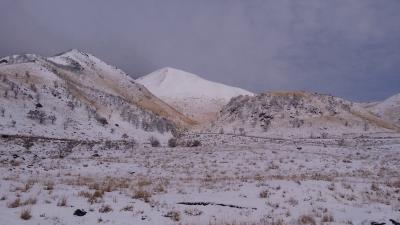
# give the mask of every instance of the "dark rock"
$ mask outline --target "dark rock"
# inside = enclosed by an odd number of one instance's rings
[[[384,223],[372,222],[371,221],[371,225],[385,225],[387,223],[382,222]]]
[[[400,222],[398,222],[392,219],[388,220],[394,225],[400,225]]]
[[[14,154],[12,155],[14,159],[18,158],[19,156],[16,154]]]
[[[79,209],[75,210],[75,211],[73,215],[78,216],[85,216],[87,212],[83,210]]]
[[[44,106],[42,104],[38,103],[34,106],[36,106],[36,108],[42,108]]]

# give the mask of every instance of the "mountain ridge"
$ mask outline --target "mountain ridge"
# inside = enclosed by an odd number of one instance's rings
[[[8,134],[27,134],[39,136],[86,138],[105,138],[118,139],[130,137],[144,141],[151,136],[156,136],[164,141],[176,130],[190,126],[195,123],[155,96],[142,85],[137,83],[130,77],[122,71],[105,63],[92,55],[75,50],[71,50],[55,56],[47,58],[31,54],[6,57],[0,59],[0,71],[1,81],[0,90],[3,94],[0,98],[1,105],[7,106],[7,108],[1,107],[4,116],[0,120],[0,132]],[[12,92],[14,97],[9,97]],[[67,123],[73,124],[68,127]]]

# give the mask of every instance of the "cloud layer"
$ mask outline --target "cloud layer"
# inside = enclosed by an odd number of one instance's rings
[[[52,55],[71,48],[78,48],[91,53],[111,64],[116,65],[135,77],[146,74],[161,67],[170,66],[196,73],[208,79],[242,87],[255,92],[262,92],[268,90],[308,90],[322,92],[360,101],[380,100],[400,91],[400,13],[400,0],[331,0],[327,1],[313,0],[255,0],[249,1],[241,0],[136,0],[98,1],[80,0],[59,1],[47,0],[2,0],[0,4],[0,56],[21,53],[36,53],[44,55]]]

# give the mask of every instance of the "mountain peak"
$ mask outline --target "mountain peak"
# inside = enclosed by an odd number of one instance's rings
[[[137,81],[145,86],[154,93],[159,96],[170,97],[185,97],[204,98],[202,97],[211,98],[220,98],[228,100],[238,95],[252,95],[252,93],[242,89],[207,80],[197,75],[181,70],[169,67],[165,67],[147,75],[137,79]]]
[[[199,121],[214,114],[220,110],[230,99],[239,95],[254,95],[252,93],[242,89],[207,80],[197,75],[177,69],[169,67],[165,67],[136,80],[139,83],[143,85],[159,98],[178,109],[178,111]]]

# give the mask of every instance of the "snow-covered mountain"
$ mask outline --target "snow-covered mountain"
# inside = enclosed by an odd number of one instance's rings
[[[71,50],[56,56],[48,58],[30,54],[26,55],[16,55],[0,59],[0,134],[36,135],[40,136],[85,139],[113,139],[132,138],[141,141],[153,136],[166,140],[176,128],[188,126],[195,123],[152,94],[142,85],[137,83],[122,71],[105,63],[92,55],[75,50]]]
[[[372,114],[367,110],[349,101],[344,100],[340,98],[328,95],[299,91],[301,92],[268,92],[251,97],[249,96],[240,96],[232,99],[220,112],[216,120],[205,129],[209,131],[253,135],[257,136],[296,137],[317,137],[340,136],[346,134],[365,134],[375,132],[398,132],[399,128],[387,122]]]
[[[383,119],[388,121],[400,127],[400,93],[395,95],[394,95],[387,99],[381,102],[377,102],[366,105],[364,106],[368,109],[375,114]]]
[[[137,82],[142,84],[152,92],[152,93],[184,114],[197,121],[202,122],[214,117],[217,112],[233,97],[241,95],[253,95],[253,93],[242,89],[206,80],[194,74],[171,68],[163,68],[136,80]]]

